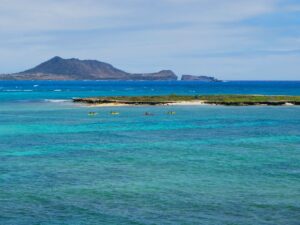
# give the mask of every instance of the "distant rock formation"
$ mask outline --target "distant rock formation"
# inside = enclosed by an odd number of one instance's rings
[[[111,65],[110,64],[94,60],[81,60],[73,58],[71,59],[64,59],[57,56],[31,69],[18,73],[12,74],[0,75],[0,80],[178,80],[177,76],[170,70],[163,70],[159,72],[153,73],[129,73],[116,68]]]
[[[216,79],[218,78],[207,76],[203,76],[187,75],[182,75],[182,76],[181,80],[184,81],[196,81],[211,82],[220,82],[221,80]]]

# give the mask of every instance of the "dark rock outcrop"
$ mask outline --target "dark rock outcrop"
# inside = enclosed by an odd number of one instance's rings
[[[81,60],[73,58],[71,59],[64,59],[57,56],[31,69],[15,74],[1,75],[0,80],[67,80],[177,80],[177,76],[173,72],[169,70],[164,70],[156,73],[152,73],[136,74],[126,72],[122,70],[116,68],[110,64],[94,60]]]
[[[181,80],[184,81],[196,81],[211,82],[219,82],[221,81],[213,77],[207,76],[203,76],[187,75],[182,75],[182,76]]]

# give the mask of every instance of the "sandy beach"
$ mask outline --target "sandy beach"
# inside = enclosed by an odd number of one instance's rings
[[[83,104],[80,106],[93,107],[117,107],[132,106],[134,107],[147,106],[147,105],[147,104],[140,105],[141,104],[136,104],[118,103],[101,103],[97,104]],[[187,106],[192,105],[190,106],[205,105],[209,105],[202,101],[180,101],[182,102],[164,103],[156,105],[154,105],[148,104],[148,107],[149,106]]]
[[[170,103],[169,103],[165,105],[169,105],[173,106],[171,105],[177,106],[175,105],[181,106],[188,105],[186,106],[191,105],[207,105],[204,101],[200,101],[200,100],[198,101],[185,101]]]

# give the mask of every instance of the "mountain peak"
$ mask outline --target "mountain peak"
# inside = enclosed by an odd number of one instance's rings
[[[58,60],[62,60],[64,59],[59,56],[54,56],[54,57],[49,60],[49,61]]]

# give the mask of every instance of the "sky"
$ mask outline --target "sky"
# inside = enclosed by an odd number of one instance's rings
[[[300,80],[300,0],[124,0],[0,0],[0,73],[8,73],[19,72],[32,67],[55,56],[66,58],[93,59],[109,63],[128,72],[153,72],[164,69],[172,69],[176,74],[209,75],[226,80]]]

